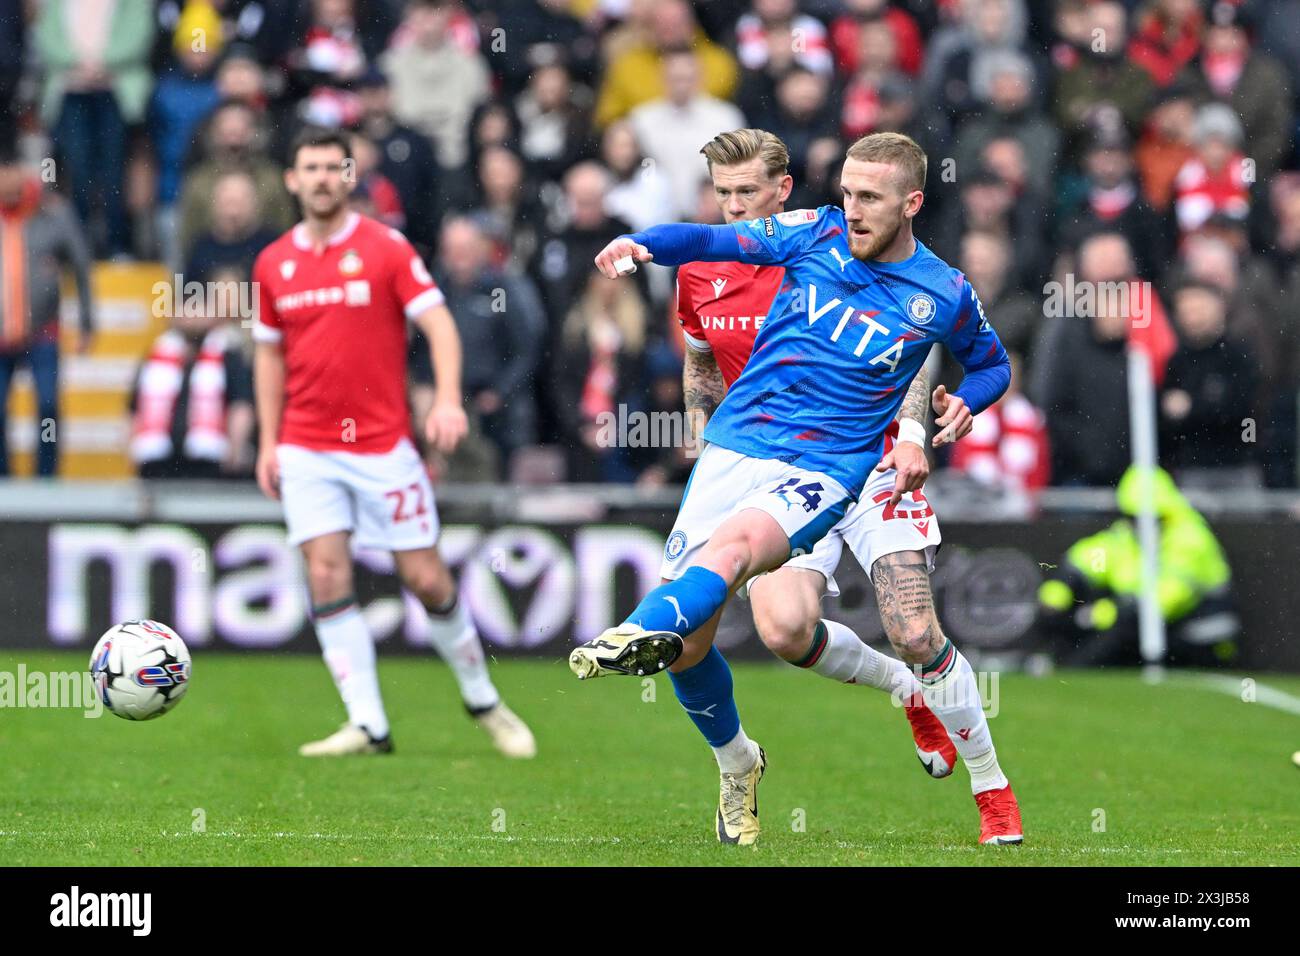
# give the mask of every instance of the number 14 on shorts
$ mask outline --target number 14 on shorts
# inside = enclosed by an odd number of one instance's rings
[[[815,511],[821,502],[821,493],[824,489],[820,482],[800,482],[799,478],[790,478],[779,483],[771,489],[771,493],[785,502],[788,509],[798,503],[790,496],[795,495],[802,499],[804,510],[808,512]]]

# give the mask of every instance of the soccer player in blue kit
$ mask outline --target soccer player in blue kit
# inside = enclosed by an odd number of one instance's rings
[[[653,589],[623,622],[573,651],[569,665],[578,677],[655,673],[671,665],[682,652],[684,638],[711,619],[732,591],[751,578],[808,551],[837,524],[864,487],[882,455],[887,430],[933,343],[943,342],[965,369],[965,378],[950,397],[977,414],[997,401],[1010,383],[1010,363],[969,282],[912,236],[912,220],[923,205],[927,157],[915,141],[899,133],[876,133],[851,145],[840,176],[844,207],[828,206],[717,226],[669,223],[615,239],[595,258],[596,266],[610,278],[627,273],[626,260],[674,265],[692,261],[729,261],[785,267],[785,280],[756,339],[750,360],[711,418],[702,437],[708,443],[687,484],[682,512],[702,493],[715,520],[675,532],[669,548],[693,553],[684,574]],[[981,814],[981,843],[1021,843],[1020,809],[999,766],[973,672],[934,619],[924,633],[898,651],[917,674],[925,701],[945,725],[968,769]],[[758,833],[756,789],[766,767],[766,754],[741,728],[728,665],[715,647],[695,665],[670,675],[678,697],[714,750],[736,807],[734,818],[718,824],[724,842],[753,843]]]

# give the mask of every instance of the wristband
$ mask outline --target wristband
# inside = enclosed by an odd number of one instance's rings
[[[908,441],[919,445],[924,449],[926,442],[926,429],[924,425],[910,418],[899,419],[898,442]]]

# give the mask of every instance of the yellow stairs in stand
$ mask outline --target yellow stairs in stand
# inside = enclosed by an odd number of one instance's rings
[[[59,477],[76,479],[123,479],[135,474],[125,450],[130,430],[128,400],[136,369],[156,336],[168,326],[167,316],[154,305],[160,300],[155,284],[171,279],[161,263],[97,263],[91,271],[96,332],[89,354],[77,355],[78,302],[74,283],[65,275],[61,304],[60,409],[58,436],[60,446]],[[36,418],[36,397],[29,372],[24,368],[16,374],[8,404],[9,456],[13,476],[29,476],[35,473],[35,447],[41,433]]]

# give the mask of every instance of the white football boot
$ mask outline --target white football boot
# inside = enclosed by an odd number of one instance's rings
[[[764,774],[766,766],[765,752],[759,747],[759,755],[754,767],[744,773],[721,773],[720,793],[716,824],[717,836],[720,842],[728,844],[751,845],[755,843],[760,832],[758,815],[757,788]]]
[[[495,747],[506,757],[518,759],[529,759],[535,757],[537,750],[535,739],[529,727],[512,711],[504,703],[500,702],[492,708],[480,713],[471,715],[490,737]]]
[[[386,754],[394,751],[390,735],[380,739],[373,738],[365,728],[346,722],[338,731],[323,739],[302,745],[299,749],[299,755],[308,757]]]
[[[612,675],[642,676],[655,674],[671,665],[681,654],[684,646],[680,635],[665,631],[648,631],[633,623],[628,622],[605,631],[595,639],[574,649],[569,658],[570,669],[580,679]]]

